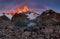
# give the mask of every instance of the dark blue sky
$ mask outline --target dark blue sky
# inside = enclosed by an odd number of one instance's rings
[[[28,9],[34,9],[42,11],[43,10],[51,9],[57,12],[60,12],[60,0],[0,0],[0,12],[2,12],[10,10],[15,10],[19,5],[22,9],[24,5],[26,5],[30,8]]]

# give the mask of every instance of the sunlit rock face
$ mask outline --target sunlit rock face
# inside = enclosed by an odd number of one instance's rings
[[[47,25],[53,24],[54,25],[58,23],[59,25],[60,21],[60,14],[55,12],[56,11],[50,10],[48,10],[44,12],[39,16],[38,16],[36,20],[37,22],[41,22]]]

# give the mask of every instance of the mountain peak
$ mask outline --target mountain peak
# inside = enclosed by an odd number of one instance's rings
[[[60,22],[60,13],[58,13],[52,10],[48,10],[44,12],[39,16],[38,16],[36,20],[38,20],[38,22],[41,21],[44,23],[51,23]]]
[[[50,9],[51,10],[47,10],[42,13],[43,14],[52,14],[56,13],[56,12]]]
[[[13,21],[20,22],[18,21],[22,22],[25,21],[23,22],[28,22],[26,21],[30,19],[27,18],[27,15],[20,13],[21,14],[17,14],[13,15],[12,20]]]
[[[11,20],[5,15],[1,16],[0,15],[0,19],[7,20]]]

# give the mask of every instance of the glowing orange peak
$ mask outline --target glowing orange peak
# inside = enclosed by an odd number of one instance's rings
[[[28,6],[24,6],[23,10],[22,8],[21,10],[19,6],[16,11],[10,11],[6,14],[14,15],[16,12],[18,14],[23,12],[27,12],[28,10]]]
[[[22,10],[18,7],[16,11],[18,13],[22,13]]]
[[[23,11],[23,12],[27,12],[28,10],[28,6],[24,6]]]

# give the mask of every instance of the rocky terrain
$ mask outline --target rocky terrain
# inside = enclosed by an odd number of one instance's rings
[[[27,18],[27,15],[25,15],[27,12],[25,14],[15,14],[10,21],[9,18],[4,15],[2,16],[0,16],[0,39],[60,39],[60,14],[55,12],[56,11],[50,10],[46,10],[48,11],[45,11],[35,19],[33,20],[29,20],[29,18]],[[32,25],[28,26],[29,22],[31,24]],[[34,24],[35,22],[35,26]],[[34,23],[31,23],[32,22]]]

